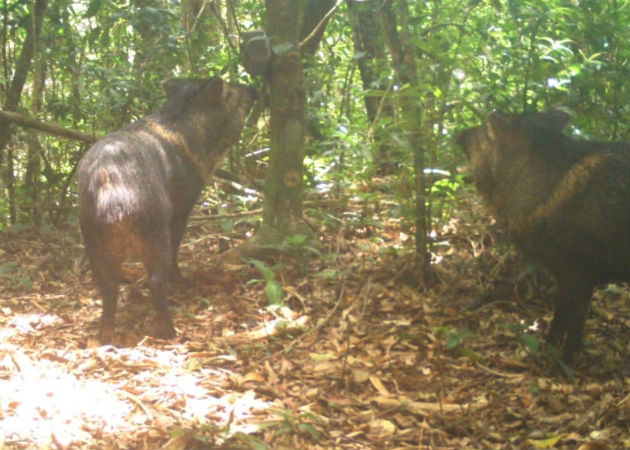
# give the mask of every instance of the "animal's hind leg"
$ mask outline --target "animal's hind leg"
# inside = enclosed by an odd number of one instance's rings
[[[572,364],[581,347],[583,338],[582,334],[588,311],[593,288],[590,281],[570,273],[556,277],[558,286],[558,294],[553,318],[547,339],[551,344],[558,345],[564,342],[562,360],[568,364]]]
[[[145,249],[145,258],[144,263],[148,273],[148,282],[153,304],[157,315],[157,325],[156,336],[163,339],[175,338],[176,334],[168,308],[167,294],[168,288],[168,284],[172,276],[172,254],[170,242],[171,242],[168,232],[165,230],[159,237],[146,244]]]
[[[182,283],[184,280],[180,272],[177,261],[178,252],[187,223],[187,215],[182,217],[177,217],[173,219],[170,228],[171,246],[170,248],[172,273],[171,274],[171,281],[174,283]]]
[[[111,257],[104,255],[104,252],[97,251],[90,245],[86,242],[91,267],[94,279],[102,295],[102,313],[100,322],[99,339],[102,344],[106,344],[111,343],[114,333],[115,318],[117,307],[117,301],[120,278],[120,274],[121,262]]]
[[[103,305],[100,326],[99,339],[102,344],[111,343],[114,333],[115,318],[117,307],[117,300],[119,284],[117,279],[110,279],[106,276],[104,276],[102,281],[98,283],[100,287],[103,297]]]

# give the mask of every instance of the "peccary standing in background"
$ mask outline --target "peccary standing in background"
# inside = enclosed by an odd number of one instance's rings
[[[571,364],[581,346],[583,329],[594,287],[605,283],[630,281],[630,143],[610,143],[571,139],[561,132],[570,116],[558,110],[545,113],[515,114],[492,113],[483,125],[460,132],[457,139],[469,158],[475,184],[499,222],[503,225],[519,249],[527,256],[543,263],[555,278],[558,289],[554,315],[548,335],[548,341],[556,345],[564,343],[563,360]]]
[[[85,154],[78,167],[79,219],[93,275],[103,297],[103,308],[100,326],[100,342],[107,343],[112,341],[122,263],[128,256],[142,261],[148,273],[148,284],[157,316],[157,337],[174,338],[175,332],[167,306],[167,285],[180,276],[177,264],[177,254],[189,214],[205,183],[226,151],[237,142],[247,115],[257,96],[255,89],[241,85],[225,83],[219,76],[208,79],[175,79],[165,82],[166,102],[159,111],[101,139]]]

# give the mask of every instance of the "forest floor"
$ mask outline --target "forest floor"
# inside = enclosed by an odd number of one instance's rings
[[[222,232],[218,222],[196,209],[179,254],[181,272],[191,282],[171,294],[173,317],[179,336],[170,342],[153,339],[154,313],[147,293],[145,271],[139,264],[127,264],[118,310],[115,346],[99,346],[96,339],[101,302],[86,265],[77,226],[36,232],[29,228],[0,232],[0,449],[184,449],[481,449],[554,448],[605,449],[630,448],[630,303],[627,287],[611,286],[598,291],[586,328],[585,345],[572,372],[557,365],[542,342],[552,314],[548,280],[522,263],[512,248],[501,243],[500,235],[470,193],[461,196],[457,211],[436,235],[432,265],[436,279],[429,289],[419,290],[407,281],[410,237],[401,232],[399,220],[381,218],[388,205],[367,205],[360,214],[379,214],[382,227],[368,227],[328,205],[326,226],[322,210],[308,210],[306,214],[320,241],[317,249],[303,247],[303,258],[285,259],[273,270],[284,291],[284,306],[270,307],[261,270],[244,261],[220,262],[218,246],[236,247],[244,238],[248,224],[235,225],[230,232]],[[493,300],[472,311],[467,306],[494,285]]]

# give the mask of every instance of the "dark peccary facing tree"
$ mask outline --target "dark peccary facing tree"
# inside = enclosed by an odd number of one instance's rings
[[[470,161],[476,185],[498,219],[524,254],[543,263],[555,278],[558,288],[555,310],[548,337],[552,344],[564,344],[563,360],[570,364],[581,346],[583,329],[594,287],[605,283],[630,281],[630,144],[574,140],[560,132],[570,117],[559,110],[547,113],[534,113],[521,115],[493,113],[482,126],[463,131],[458,138]]]
[[[166,291],[168,282],[178,278],[177,253],[190,211],[206,181],[223,155],[239,138],[246,117],[257,95],[254,89],[241,85],[224,83],[219,77],[208,79],[176,79],[165,82],[167,100],[159,111],[101,139],[84,156],[78,170],[79,200],[79,219],[94,277],[103,297],[103,311],[100,328],[100,340],[104,343],[112,341],[121,265],[128,256],[142,260],[148,273],[148,282],[157,316],[157,336],[164,338],[175,337],[175,332],[167,307]]]

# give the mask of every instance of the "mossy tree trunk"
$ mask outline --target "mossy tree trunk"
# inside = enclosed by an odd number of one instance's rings
[[[305,101],[301,55],[298,47],[299,43],[300,22],[306,1],[302,0],[267,0],[267,35],[271,38],[274,55],[269,81],[270,98],[270,137],[271,143],[270,164],[265,182],[265,200],[263,210],[263,227],[261,231],[264,239],[280,240],[285,236],[298,228],[302,213],[302,184],[305,128],[304,121]]]
[[[265,81],[268,91],[270,115],[270,156],[264,189],[263,222],[255,237],[241,246],[236,252],[253,256],[268,251],[270,246],[275,248],[288,236],[294,234],[310,235],[311,231],[302,219],[303,189],[303,164],[305,145],[305,119],[306,99],[304,83],[304,57],[315,53],[329,19],[341,2],[335,4],[334,0],[266,0],[266,34],[271,40],[273,55],[271,67]]]
[[[303,171],[305,125],[305,95],[303,77],[303,55],[314,53],[322,37],[325,25],[329,17],[326,16],[333,4],[333,0],[266,0],[266,11],[267,15],[266,34],[271,39],[273,50],[273,60],[271,70],[268,76],[270,119],[270,138],[271,144],[270,163],[265,182],[265,199],[263,209],[263,225],[257,236],[257,244],[273,244],[281,241],[288,235],[295,233],[310,233],[302,220]]]

